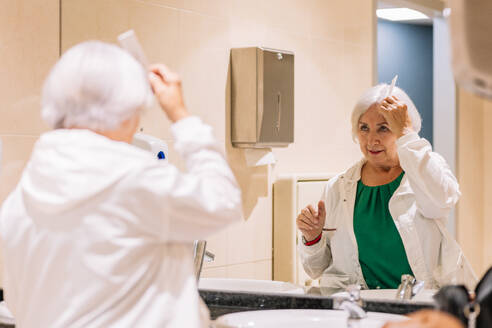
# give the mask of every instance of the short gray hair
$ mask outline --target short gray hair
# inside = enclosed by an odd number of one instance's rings
[[[352,111],[351,119],[352,127],[352,136],[355,142],[357,139],[357,134],[360,116],[361,117],[372,105],[381,103],[387,95],[390,87],[388,84],[382,83],[368,89],[358,100]],[[407,105],[407,109],[412,123],[413,130],[418,133],[421,129],[421,117],[415,105],[408,95],[401,89],[395,86],[392,92],[392,95],[397,97],[401,101]]]
[[[41,115],[44,121],[54,128],[69,128],[74,126],[86,128],[97,131],[105,131],[115,129],[140,110],[150,106],[154,98],[151,90],[146,71],[141,64],[125,51],[115,45],[98,41],[87,41],[70,48],[60,59],[51,70],[43,86]]]

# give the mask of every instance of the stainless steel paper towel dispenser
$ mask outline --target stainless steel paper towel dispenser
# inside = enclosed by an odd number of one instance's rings
[[[285,147],[294,141],[294,54],[288,51],[257,47],[237,48],[231,50],[231,136],[233,146],[248,148]]]

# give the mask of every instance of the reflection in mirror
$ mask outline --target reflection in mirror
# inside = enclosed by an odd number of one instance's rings
[[[378,43],[377,47],[378,81],[387,84],[363,94],[368,85],[351,94],[350,104],[360,98],[353,111],[352,128],[346,127],[346,140],[325,138],[329,154],[331,146],[339,147],[350,140],[350,132],[360,145],[360,153],[339,158],[344,165],[332,165],[333,159],[321,161],[317,172],[330,172],[318,174],[296,172],[310,172],[309,166],[300,165],[277,177],[273,189],[273,279],[293,283],[314,291],[320,285],[324,295],[343,292],[348,285],[357,283],[366,288],[381,289],[368,291],[368,296],[377,298],[378,292],[384,298],[396,292],[403,274],[411,274],[425,283],[423,299],[428,299],[440,285],[446,282],[466,281],[472,284],[475,276],[455,241],[454,207],[459,197],[459,188],[455,175],[456,148],[455,115],[454,94],[454,88],[448,60],[447,45],[441,42],[447,26],[433,27],[433,22],[440,19],[441,4],[422,8],[414,8],[424,12],[429,18],[403,22],[378,21]],[[444,253],[459,258],[464,268],[461,272],[450,270],[450,265],[441,259]],[[378,9],[399,6],[401,2],[379,1]],[[429,159],[439,173],[419,170]],[[392,95],[387,85],[397,73],[400,77]],[[311,257],[320,254],[323,258],[314,259],[315,265],[306,265]],[[321,216],[324,206],[326,213],[325,222]],[[433,60],[433,56],[442,56],[443,60]],[[283,173],[280,160],[277,172]],[[434,121],[434,114],[444,118]],[[362,156],[365,162],[356,162]],[[345,178],[347,186],[339,181]],[[397,97],[385,100],[388,95]],[[422,157],[414,156],[416,151]],[[448,222],[446,228],[441,222]]]
[[[466,283],[470,288],[476,280],[474,272],[454,238],[454,218],[450,220],[451,234],[444,224],[453,213],[455,205],[460,196],[458,183],[454,174],[455,154],[447,150],[455,148],[455,133],[440,135],[433,132],[434,126],[438,133],[444,129],[438,124],[433,124],[433,115],[442,105],[439,99],[451,96],[442,92],[450,85],[441,80],[435,95],[433,92],[433,71],[439,76],[446,75],[442,66],[434,69],[433,52],[436,47],[442,56],[447,45],[433,43],[432,19],[401,23],[378,20],[378,72],[380,85],[369,90],[360,97],[352,112],[352,134],[359,144],[363,160],[330,180],[324,190],[320,203],[313,201],[300,203],[295,195],[298,206],[306,207],[299,212],[296,222],[302,236],[297,241],[303,268],[294,270],[290,278],[299,283],[314,283],[307,279],[299,280],[300,272],[305,272],[321,287],[319,291],[325,295],[343,291],[351,284],[358,284],[366,288],[380,290],[366,291],[373,297],[394,295],[403,275],[411,274],[426,284],[421,297],[429,301],[437,288],[448,283]],[[447,131],[454,129],[455,111],[453,107],[448,109]],[[393,92],[387,84],[396,74],[403,77]],[[380,1],[379,8],[384,9],[399,6],[388,1]],[[277,234],[274,229],[274,254],[279,253],[276,242]],[[427,8],[431,18],[439,12],[434,8]],[[435,148],[443,149],[444,154],[440,155]],[[433,147],[434,135],[439,146]],[[443,33],[441,25],[436,33]],[[274,280],[277,268],[274,264]],[[279,267],[279,278],[282,273]]]
[[[374,145],[372,125],[382,116],[368,117],[363,126],[358,126],[354,134],[363,133],[366,147],[362,149],[352,141],[351,110],[364,91],[379,82],[389,83],[395,74],[400,75],[394,92],[405,89],[423,119],[418,141],[407,135],[406,148],[429,141],[434,152],[442,156],[450,167],[451,176],[456,176],[457,144],[454,84],[445,51],[445,24],[432,0],[428,9],[417,8],[432,19],[420,25],[406,23],[400,30],[415,28],[424,41],[422,45],[410,47],[408,41],[382,49],[389,37],[383,37],[382,25],[401,24],[378,20],[376,25],[374,13],[376,8],[371,1],[361,0],[349,2],[314,2],[308,5],[293,2],[285,5],[276,20],[270,14],[251,17],[245,13],[255,9],[253,5],[240,1],[231,6],[228,1],[216,1],[218,6],[203,7],[198,3],[166,5],[167,1],[61,1],[61,51],[85,39],[115,40],[118,33],[134,28],[150,61],[162,61],[175,68],[182,77],[188,106],[216,131],[243,191],[245,221],[207,239],[207,249],[215,255],[215,261],[204,264],[201,277],[208,278],[272,280],[285,282],[305,287],[326,286],[341,282],[335,291],[343,292],[346,285],[363,282],[375,264],[385,273],[379,243],[377,248],[364,246],[365,242],[398,243],[396,230],[402,239],[391,258],[413,251],[420,254],[407,255],[407,263],[399,263],[399,271],[391,273],[391,284],[380,284],[381,288],[397,289],[401,273],[412,273],[416,278],[428,282],[426,289],[438,287],[436,280],[445,280],[449,272],[436,273],[421,267],[439,268],[439,251],[436,244],[443,230],[424,218],[436,216],[434,212],[422,214],[423,225],[404,234],[405,225],[384,226],[385,231],[392,231],[393,239],[373,238],[383,234],[383,229],[371,230],[362,219],[367,215],[350,216],[356,225],[327,216],[321,240],[310,248],[323,243],[330,246],[332,278],[315,275],[320,268],[304,269],[298,245],[303,248],[302,231],[297,228],[295,219],[308,204],[317,212],[325,183],[334,184],[346,170],[364,156],[379,161],[379,157],[389,158],[390,170],[380,175],[362,168],[362,181],[368,189],[402,179],[393,192],[405,199],[417,189],[433,200],[438,193],[412,182],[410,174],[417,162],[406,164],[398,157],[400,168],[392,167],[399,148],[396,142]],[[278,162],[273,166],[252,167],[247,165],[245,152],[232,147],[230,140],[230,48],[257,45],[293,50],[296,54],[295,79],[295,142],[287,148],[272,150]],[[153,108],[144,116],[141,124],[147,133],[172,142],[169,126]],[[348,210],[363,213],[356,205],[358,180],[354,174],[351,198],[341,198],[329,203],[323,195],[327,214],[351,204]],[[301,194],[280,203],[277,183],[284,179],[297,179],[292,184]],[[460,229],[455,230],[452,204],[445,204],[451,236],[459,236]],[[396,123],[385,117],[387,125],[378,126],[377,135],[383,135]],[[394,210],[401,211],[400,207],[419,208],[417,200],[411,204],[395,202]],[[284,21],[284,16],[305,22],[293,30],[290,21]],[[380,277],[376,271],[368,287],[378,287]],[[311,242],[318,237],[313,231],[306,231],[305,241]],[[377,2],[378,7],[395,5],[391,1]],[[288,209],[292,213],[277,219],[277,214]],[[184,167],[177,156],[172,156],[175,165]],[[384,108],[391,109],[399,104],[387,102]],[[471,261],[475,269],[481,269],[481,263]],[[355,8],[356,12],[347,18],[345,13]],[[395,40],[408,40],[412,38],[409,34]],[[404,58],[396,58],[400,52],[406,52]],[[469,199],[462,188],[462,199]],[[412,245],[418,238],[420,247]],[[423,238],[427,232],[433,238]],[[104,17],[115,17],[110,22]],[[349,248],[342,243],[353,243]],[[458,199],[453,195],[450,203]],[[363,113],[378,113],[374,110]]]
[[[431,143],[418,135],[421,129],[421,117],[411,98],[399,87],[395,87],[390,95],[391,88],[388,84],[382,83],[367,90],[358,100],[352,112],[352,134],[359,144],[363,159],[344,172],[329,180],[317,205],[305,207],[297,217],[296,223],[303,236],[299,249],[304,269],[313,278],[318,278],[322,287],[344,290],[350,285],[357,284],[366,289],[397,289],[405,274],[415,276],[417,280],[424,281],[426,288],[435,288],[454,282],[474,284],[474,274],[456,242],[443,225],[460,196],[457,180],[443,158],[432,150]]]

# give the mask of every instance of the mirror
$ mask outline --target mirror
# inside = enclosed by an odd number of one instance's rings
[[[451,72],[447,25],[440,13],[444,4],[431,5],[425,8],[407,1],[406,5],[424,12],[428,18],[405,21],[392,21],[381,18],[377,18],[377,82],[390,84],[394,76],[398,75],[398,86],[405,90],[417,107],[422,118],[422,128],[419,135],[429,141],[435,150],[447,160],[456,175],[456,148],[457,143],[456,128],[455,86]],[[282,280],[293,281],[301,285],[312,286],[309,291],[323,295],[331,295],[341,290],[316,287],[321,283],[310,278],[303,269],[294,241],[300,242],[300,236],[290,237],[291,243],[286,243],[282,236],[293,234],[285,226],[282,216],[295,217],[306,204],[316,205],[323,188],[321,181],[329,179],[333,174],[319,174],[319,176],[303,177],[298,174],[289,177],[277,179],[274,185],[274,278],[278,277]],[[402,7],[402,1],[379,1],[376,8],[378,16],[383,16],[379,10],[393,9]],[[375,299],[379,296],[387,299],[394,298],[395,291],[388,297],[387,291],[368,290],[365,296]],[[454,211],[449,218],[447,228],[453,236],[456,232]],[[294,197],[295,213],[284,213],[292,210],[284,203],[289,201],[289,197]],[[422,296],[426,301],[431,302],[433,291],[426,289]],[[276,215],[280,216],[278,226],[275,219]],[[291,191],[281,191],[285,187]]]
[[[203,264],[202,279],[236,279],[237,288],[266,288],[266,281],[275,280],[268,287],[286,292],[297,292],[296,286],[306,287],[314,294],[331,295],[333,291],[316,287],[317,281],[308,277],[301,265],[296,245],[302,238],[295,226],[295,218],[304,205],[317,203],[325,183],[336,174],[344,171],[361,157],[359,147],[351,139],[350,111],[358,98],[369,86],[379,82],[389,83],[395,74],[399,75],[397,86],[406,90],[419,109],[424,122],[421,133],[450,164],[455,171],[457,141],[455,104],[449,101],[449,94],[454,92],[454,83],[448,66],[439,59],[448,45],[437,44],[443,35],[436,37],[436,21],[444,25],[436,7],[425,8],[432,19],[408,22],[392,22],[376,18],[376,9],[402,6],[401,1],[361,1],[355,6],[344,1],[294,3],[274,9],[268,0],[261,3],[258,13],[246,12],[253,8],[246,2],[217,1],[204,7],[198,2],[178,3],[170,1],[62,1],[61,52],[79,42],[93,37],[114,43],[118,34],[129,29],[135,30],[150,61],[162,61],[177,71],[183,79],[185,98],[190,111],[212,126],[217,137],[223,143],[225,152],[243,192],[244,222],[219,232],[207,239],[207,250],[214,254],[214,260]],[[230,95],[231,85],[230,48],[261,45],[273,48],[292,50],[296,55],[295,78],[295,142],[288,147],[263,150],[234,148],[230,141]],[[169,124],[158,108],[153,108],[142,118],[141,129],[146,133],[173,142]],[[273,152],[277,161],[275,165],[254,166],[250,158]],[[287,199],[281,185],[290,178],[291,184],[287,187],[297,192],[297,199]],[[185,166],[170,148],[172,162],[180,168]],[[284,17],[290,17],[299,22],[294,29]],[[448,226],[455,235],[455,220],[452,215]],[[356,10],[349,19],[342,13]],[[256,284],[251,279],[264,281]],[[318,151],[313,145],[322,145]]]
[[[300,264],[296,246],[301,237],[295,225],[295,217],[306,204],[317,204],[324,182],[348,168],[362,156],[358,145],[352,141],[350,113],[358,97],[369,87],[380,82],[389,83],[395,74],[399,76],[397,86],[407,90],[423,117],[422,136],[430,141],[435,151],[444,157],[459,180],[462,195],[457,208],[449,217],[447,228],[457,239],[478,276],[482,275],[491,262],[492,241],[485,237],[490,225],[485,219],[492,211],[487,201],[490,195],[488,142],[492,139],[485,123],[491,119],[492,104],[455,86],[451,71],[447,24],[440,14],[444,6],[443,1],[392,0],[384,1],[289,1],[277,6],[277,1],[229,1],[117,0],[59,0],[50,2],[38,13],[25,9],[20,32],[26,39],[10,35],[5,41],[8,45],[0,55],[6,67],[4,109],[2,176],[2,201],[14,187],[36,139],[47,129],[39,121],[39,90],[45,76],[60,54],[81,41],[95,39],[116,43],[116,36],[129,29],[135,29],[150,62],[164,62],[179,73],[183,80],[186,103],[190,110],[212,126],[242,189],[245,221],[218,232],[207,240],[208,251],[214,254],[214,261],[205,263],[202,273],[204,279],[228,279],[232,287],[280,290],[287,293],[298,293],[299,286],[319,295],[330,295],[334,292],[317,287],[315,279],[309,278]],[[288,147],[262,150],[234,148],[230,141],[230,88],[230,48],[261,45],[295,52],[295,142]],[[174,151],[170,125],[158,107],[154,107],[145,113],[139,130],[169,142],[172,163],[182,170],[185,166]],[[427,15],[430,19],[401,23],[376,18],[376,10],[402,6],[415,9]],[[257,166],[252,159],[274,154],[275,164]],[[34,17],[41,28],[36,39],[25,23]],[[20,10],[13,4],[4,10],[13,16]],[[10,85],[26,85],[26,92],[21,94]],[[6,19],[1,27],[8,32],[11,21]],[[23,67],[28,64],[22,74],[10,67]],[[283,194],[282,182],[290,192]],[[284,210],[285,214],[273,219]]]

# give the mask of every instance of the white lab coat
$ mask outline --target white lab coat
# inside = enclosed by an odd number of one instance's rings
[[[428,141],[419,137],[417,133],[410,133],[397,140],[397,150],[401,166],[405,173],[399,186],[389,201],[389,210],[403,243],[410,266],[417,280],[424,280],[427,288],[436,288],[445,283],[438,274],[440,268],[443,264],[440,244],[443,240],[442,229],[447,218],[460,196],[458,183],[446,162],[439,154],[433,152]],[[320,278],[320,285],[334,292],[345,289],[349,284],[358,284],[367,289],[359,261],[358,249],[353,227],[353,217],[357,186],[361,176],[361,168],[366,161],[362,160],[343,173],[329,180],[322,196],[326,206],[326,217],[325,228],[337,229],[333,232],[324,232],[321,241],[311,246],[306,246],[301,242],[299,247],[301,258],[305,271],[313,278]],[[471,270],[466,264],[462,270]],[[467,272],[468,276],[474,276],[474,272]]]
[[[194,116],[174,123],[171,128],[175,141],[175,148],[184,159],[188,172],[182,173],[172,165],[155,159],[150,153],[123,142],[116,142],[88,130],[56,130],[43,134],[35,145],[32,155],[17,186],[4,203],[0,213],[0,227],[4,260],[4,286],[7,305],[13,313],[18,327],[203,327],[208,326],[199,313],[203,310],[197,290],[192,263],[192,240],[205,238],[241,218],[241,196],[235,179],[209,127]]]

